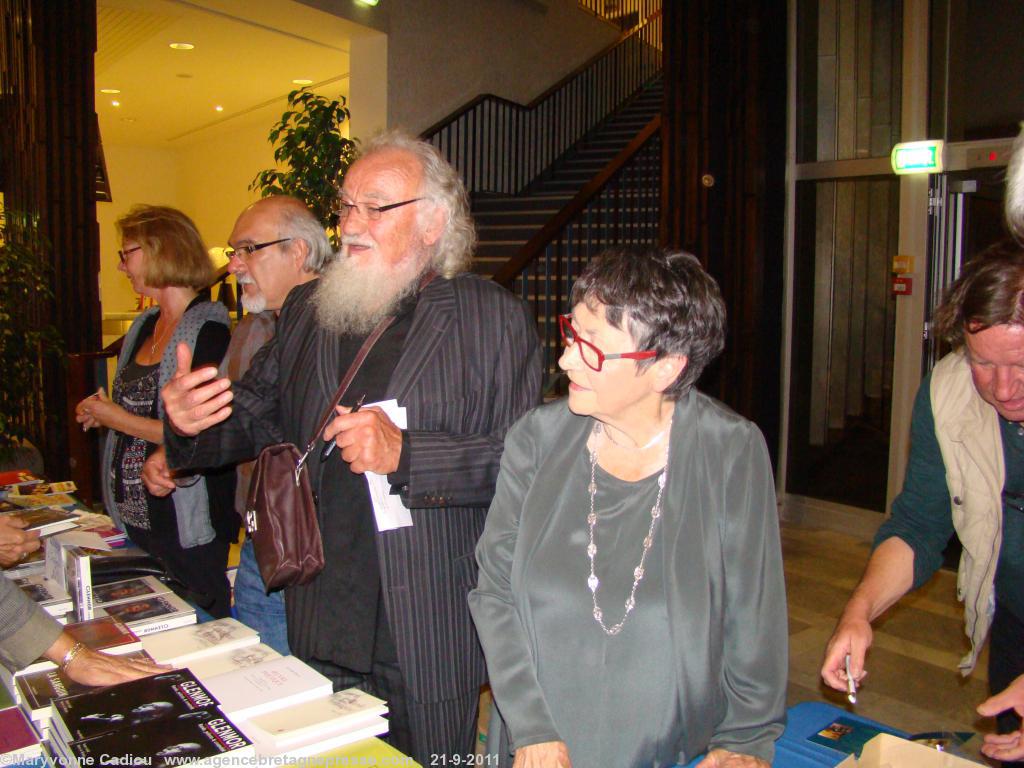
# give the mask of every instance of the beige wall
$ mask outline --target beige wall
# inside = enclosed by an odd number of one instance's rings
[[[388,45],[388,124],[420,133],[478,95],[488,92],[518,102],[528,102],[619,37],[617,29],[579,9],[575,0],[394,0],[389,4],[390,22]]]
[[[103,314],[130,312],[135,309],[137,297],[123,274],[117,270],[118,258],[116,251],[121,247],[113,222],[137,203],[156,204],[181,207],[182,203],[179,194],[179,167],[173,152],[163,150],[135,147],[105,146],[104,151],[113,202],[97,202],[97,217],[100,239],[100,298]]]
[[[372,9],[352,0],[298,0],[305,4],[387,35],[387,125],[420,133],[481,93],[490,93],[519,102],[528,102],[618,38],[618,29],[580,9],[576,0],[393,0]],[[351,104],[355,136],[362,136],[359,114],[365,82],[357,82],[359,43],[353,39],[351,68],[353,75]],[[370,111],[378,114],[375,102]]]

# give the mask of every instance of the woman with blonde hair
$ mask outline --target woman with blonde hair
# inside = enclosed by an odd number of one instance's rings
[[[161,560],[171,575],[186,586],[197,606],[216,618],[230,614],[229,588],[225,573],[228,545],[238,531],[233,509],[233,470],[177,479],[177,489],[164,499],[149,495],[140,477],[145,459],[163,442],[162,405],[158,393],[176,369],[175,349],[180,342],[191,347],[196,365],[218,365],[226,350],[231,332],[226,307],[208,300],[206,290],[215,275],[207,250],[194,223],[182,212],[170,207],[139,205],[117,221],[121,242],[119,270],[125,274],[136,292],[155,301],[155,306],[143,312],[133,323],[124,339],[110,396],[102,389],[78,403],[75,416],[84,429],[103,427],[108,430],[103,457],[104,501],[108,512],[136,544]]]

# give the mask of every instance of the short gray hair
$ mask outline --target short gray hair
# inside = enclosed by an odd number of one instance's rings
[[[470,269],[476,241],[476,234],[469,207],[468,197],[459,175],[434,146],[401,130],[389,130],[376,135],[361,145],[358,157],[363,157],[385,150],[401,150],[414,155],[420,162],[423,172],[421,195],[444,209],[447,215],[444,229],[437,243],[431,262],[435,271],[448,279]],[[425,216],[420,216],[420,224],[425,223]]]
[[[278,213],[278,222],[281,234],[307,242],[308,252],[302,268],[306,271],[317,274],[321,273],[334,256],[334,252],[329,242],[324,228],[318,219],[300,199],[289,196],[277,196],[271,199],[276,201],[275,207]]]

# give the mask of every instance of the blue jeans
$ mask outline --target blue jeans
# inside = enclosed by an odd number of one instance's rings
[[[234,612],[237,619],[259,632],[261,641],[283,655],[290,655],[287,634],[287,626],[283,591],[277,591],[266,596],[264,583],[258,568],[251,539],[246,538],[241,550],[240,561],[234,585]]]

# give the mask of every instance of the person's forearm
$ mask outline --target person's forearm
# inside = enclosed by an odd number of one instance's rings
[[[120,407],[110,416],[110,422],[106,426],[117,431],[158,445],[163,443],[163,425],[161,421],[132,414]]]
[[[897,537],[891,537],[878,546],[872,555],[862,578],[844,609],[844,617],[860,619],[871,622],[900,599],[913,585],[914,550],[901,539]]]

